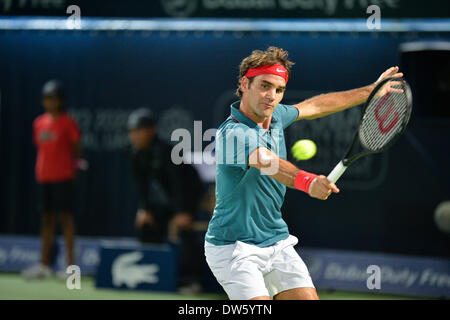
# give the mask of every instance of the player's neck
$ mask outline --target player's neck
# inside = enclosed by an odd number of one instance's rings
[[[241,100],[239,109],[243,114],[256,123],[261,127],[266,130],[269,129],[272,116],[271,114],[269,117],[261,117],[257,116],[254,112],[253,113],[246,103],[242,100]]]
[[[62,114],[62,111],[58,111],[52,112],[47,111],[46,113],[52,118],[54,118],[52,119],[56,118]]]

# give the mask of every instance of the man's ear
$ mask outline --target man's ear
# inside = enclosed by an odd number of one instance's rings
[[[240,87],[241,87],[241,91],[244,92],[248,90],[249,79],[245,76],[241,78]]]

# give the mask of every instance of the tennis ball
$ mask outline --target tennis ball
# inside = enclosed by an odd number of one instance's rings
[[[291,149],[291,152],[293,156],[296,160],[307,160],[312,158],[316,153],[317,149],[316,145],[312,140],[306,139],[301,139],[303,140],[298,140],[293,146]]]
[[[445,202],[441,202],[435,210],[434,217],[435,222],[438,228],[443,232],[450,233],[450,201],[443,201]]]

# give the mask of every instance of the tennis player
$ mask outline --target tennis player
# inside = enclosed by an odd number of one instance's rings
[[[220,126],[216,134],[216,205],[205,239],[205,254],[208,265],[230,299],[266,300],[271,299],[319,299],[305,263],[293,247],[299,240],[290,234],[281,213],[286,187],[297,189],[314,198],[325,200],[333,193],[338,193],[339,189],[323,175],[318,175],[301,170],[286,160],[286,149],[283,130],[297,120],[319,118],[364,103],[377,82],[389,76],[402,77],[398,67],[392,67],[385,71],[374,84],[352,90],[319,95],[294,105],[281,104],[293,63],[288,60],[288,53],[280,48],[270,47],[265,51],[255,50],[241,62],[237,93],[241,100],[231,104],[231,114]],[[385,91],[395,90],[389,83]]]

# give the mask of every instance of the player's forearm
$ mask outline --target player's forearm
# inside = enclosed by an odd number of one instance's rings
[[[333,192],[337,193],[339,190],[334,183],[332,183],[323,175],[318,176],[318,175],[301,170],[291,163],[278,157],[277,155],[265,148],[261,147],[252,152],[249,157],[249,165],[258,169],[263,173],[269,176],[288,187],[297,189],[306,193],[312,197],[324,200]]]
[[[279,167],[275,170],[266,170],[262,167],[261,172],[265,173],[266,171],[268,175],[277,181],[285,185],[290,188],[295,188],[295,179],[297,175],[300,170],[296,166],[289,162],[283,159],[278,158],[278,164],[273,165]],[[270,169],[276,169],[275,168]]]
[[[367,100],[373,88],[373,84],[367,86],[346,91],[328,93],[316,96],[294,106],[300,109],[299,118],[312,119],[323,117],[361,104]]]
[[[285,160],[280,158],[272,152],[267,150],[263,148],[260,148],[250,155],[249,161],[251,166],[255,167],[261,171],[262,173],[267,175],[279,182],[291,188],[295,188],[295,180],[300,170],[296,166],[289,162]]]

